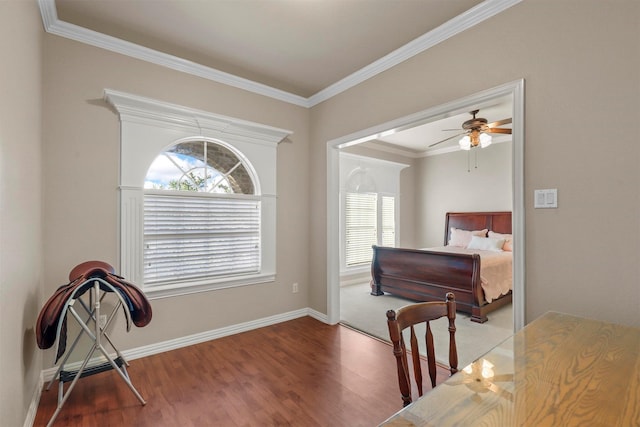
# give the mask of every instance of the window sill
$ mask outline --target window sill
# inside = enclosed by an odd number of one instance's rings
[[[182,282],[145,287],[143,285],[143,291],[149,300],[180,296],[222,289],[226,289],[275,281],[275,273],[263,273],[249,276],[244,276],[236,278],[228,277],[220,279]]]

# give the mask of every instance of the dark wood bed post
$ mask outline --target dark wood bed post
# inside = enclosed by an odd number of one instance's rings
[[[379,273],[378,264],[376,258],[377,250],[377,246],[373,244],[373,257],[371,265],[371,276],[372,278],[370,283],[371,291],[371,295],[377,296],[384,295],[384,293],[381,288],[379,281]]]

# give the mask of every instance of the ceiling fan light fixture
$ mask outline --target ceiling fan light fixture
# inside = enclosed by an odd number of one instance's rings
[[[466,135],[460,139],[459,142],[460,149],[465,150],[470,150],[471,148],[471,138],[467,135]]]
[[[492,139],[491,135],[485,133],[481,133],[479,137],[480,141],[480,146],[483,148],[485,148],[492,144]]]

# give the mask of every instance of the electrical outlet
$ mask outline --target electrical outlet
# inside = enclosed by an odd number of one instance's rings
[[[99,326],[102,328],[104,328],[106,324],[107,320],[107,315],[100,315],[99,318]]]
[[[292,292],[294,293],[298,293],[299,291],[299,284],[297,283],[293,283],[292,288]]]

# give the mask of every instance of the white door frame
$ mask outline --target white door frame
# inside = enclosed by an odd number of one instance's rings
[[[512,215],[514,240],[513,263],[513,310],[514,328],[516,332],[524,326],[525,316],[525,253],[524,202],[524,78],[407,116],[347,135],[327,142],[327,322],[334,325],[340,321],[339,256],[339,149],[374,139],[388,132],[395,132],[413,127],[442,118],[454,111],[467,111],[468,107],[486,102],[495,98],[511,95],[513,100],[512,129],[512,172],[513,210]]]

